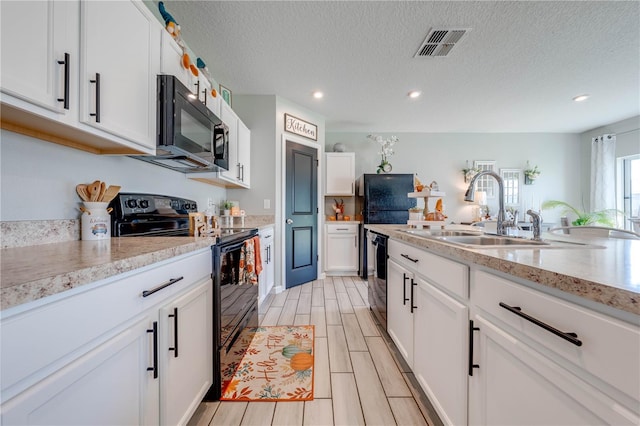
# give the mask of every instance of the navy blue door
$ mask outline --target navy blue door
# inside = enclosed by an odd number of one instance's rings
[[[287,140],[286,147],[286,162],[285,207],[286,233],[285,238],[286,260],[286,288],[312,281],[317,278],[317,183],[317,175],[318,165],[316,149]]]

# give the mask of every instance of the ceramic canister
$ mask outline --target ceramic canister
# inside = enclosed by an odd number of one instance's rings
[[[109,212],[111,209],[107,210],[108,202],[85,202],[82,216],[81,217],[81,240],[109,240],[111,236],[111,222]]]

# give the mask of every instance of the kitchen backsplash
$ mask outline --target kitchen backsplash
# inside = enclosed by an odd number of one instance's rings
[[[22,221],[6,221],[0,222],[0,238],[1,248],[12,248],[80,240],[80,220],[70,219],[71,220],[64,219],[62,220],[44,220]],[[245,218],[245,227],[260,227],[272,224],[276,221],[274,215],[247,215]]]

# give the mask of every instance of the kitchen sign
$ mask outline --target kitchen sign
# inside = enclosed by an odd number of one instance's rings
[[[300,119],[286,113],[285,114],[285,131],[292,133],[317,141],[317,126],[313,124]]]

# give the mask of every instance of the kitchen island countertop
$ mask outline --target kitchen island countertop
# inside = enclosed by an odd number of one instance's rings
[[[403,231],[407,229],[407,225],[364,225],[368,229],[386,235],[393,239],[432,251],[440,255],[492,269],[521,279],[526,280],[626,312],[640,316],[640,240],[614,239],[599,239],[592,243],[602,248],[541,248],[537,249],[497,248],[487,248],[471,249],[413,235]],[[560,236],[543,233],[542,237],[554,240],[563,240]]]

